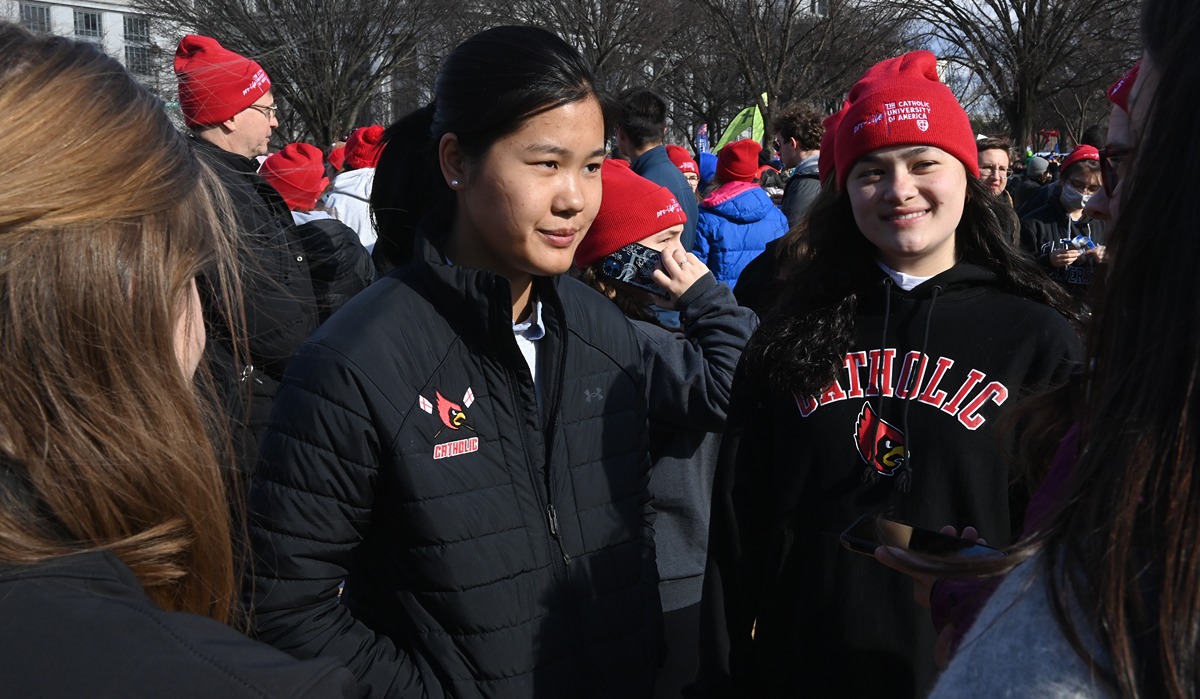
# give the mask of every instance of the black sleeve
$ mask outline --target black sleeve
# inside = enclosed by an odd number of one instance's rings
[[[772,422],[755,417],[764,413],[761,392],[746,377],[741,365],[733,381],[732,397],[714,481],[708,555],[704,581],[699,638],[699,669],[696,681],[683,692],[689,698],[740,696],[739,691],[752,683],[752,633],[759,604],[762,549],[766,542],[758,516],[759,511],[755,486],[756,470],[770,459]]]
[[[697,281],[678,302],[678,309],[685,328],[682,335],[642,321],[634,321],[646,368],[651,420],[690,429],[714,432],[723,429],[734,372],[745,345],[757,325],[757,316],[748,308],[738,305],[727,285],[721,284],[709,273]]]
[[[377,424],[387,424],[388,413],[398,426],[401,422],[388,398],[346,358],[320,345],[306,344],[298,351],[276,400],[271,426],[265,436],[249,503],[250,533],[255,559],[249,598],[256,637],[300,658],[333,657],[342,660],[372,697],[423,696],[425,688],[415,658],[356,619],[339,600],[339,587],[345,579],[355,552],[369,531],[381,458],[394,435],[380,433]]]
[[[781,208],[788,220],[789,227],[794,227],[803,221],[811,209],[821,190],[820,179],[812,176],[801,175],[792,177],[788,180],[785,190],[784,197],[781,203]]]
[[[375,280],[375,270],[370,255],[362,245],[355,231],[340,221],[331,218],[312,220],[298,227],[298,233],[308,261],[321,323],[353,296]]]

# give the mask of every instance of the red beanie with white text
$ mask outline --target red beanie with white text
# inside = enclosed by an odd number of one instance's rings
[[[209,37],[188,34],[184,37],[178,46],[174,61],[174,70],[178,78],[180,105],[186,124],[190,127],[215,125],[227,120],[246,109],[270,90],[271,81],[260,65],[254,61],[222,47],[216,40]]]
[[[591,226],[576,250],[575,263],[578,268],[586,267],[627,245],[636,242],[674,226],[687,223],[686,213],[669,190],[634,173],[628,162],[617,159],[605,159],[601,171],[603,193],[599,210]]]
[[[291,210],[305,212],[312,211],[315,207],[317,200],[329,184],[329,180],[324,174],[324,157],[322,151],[316,146],[305,143],[291,143],[278,152],[266,157],[258,173],[279,192]]]
[[[698,165],[685,148],[673,144],[669,144],[665,146],[668,157],[677,168],[683,173],[692,173],[699,176],[699,170]]]
[[[851,87],[848,98],[850,105],[837,129],[834,155],[839,187],[844,188],[850,170],[863,156],[882,148],[905,145],[921,145],[937,147],[958,159],[975,178],[979,176],[977,144],[968,116],[951,91],[937,76],[937,58],[928,51],[915,51],[879,63],[871,68]]]

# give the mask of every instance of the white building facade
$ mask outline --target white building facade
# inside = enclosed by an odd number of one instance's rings
[[[36,33],[47,33],[96,43],[108,54],[119,60],[141,82],[167,100],[175,100],[174,80],[162,48],[170,41],[155,34],[151,19],[132,8],[128,0],[77,0],[73,2],[45,2],[18,0],[0,0],[0,18],[19,24]]]

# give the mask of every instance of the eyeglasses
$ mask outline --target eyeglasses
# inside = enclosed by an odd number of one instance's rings
[[[1073,179],[1068,181],[1069,185],[1078,192],[1089,195],[1095,195],[1101,188],[1101,184],[1089,184],[1086,182],[1079,180]],[[1103,180],[1103,173],[1100,178]]]
[[[984,173],[990,175],[998,173],[1002,176],[1007,176],[1011,169],[1005,166],[985,165],[979,168],[981,173]]]
[[[253,105],[253,104],[248,107],[257,111],[269,119],[277,118],[279,109],[278,105]]]
[[[1107,196],[1112,198],[1120,180],[1120,167],[1123,159],[1129,155],[1131,149],[1127,147],[1102,148],[1099,152],[1099,158],[1101,177],[1104,191]]]

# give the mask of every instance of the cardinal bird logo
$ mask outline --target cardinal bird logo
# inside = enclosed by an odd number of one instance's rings
[[[475,401],[473,390],[468,386],[460,403],[451,400],[442,395],[439,391],[435,391],[434,402],[422,396],[418,396],[418,404],[421,410],[431,415],[436,414],[440,418],[442,425],[432,437],[437,440],[447,429],[454,431],[467,430],[475,433],[475,429],[469,422],[467,411]],[[479,442],[478,437],[472,436],[443,444],[435,445],[434,452],[434,459],[446,458],[478,450]]]
[[[435,391],[436,401],[436,408],[439,416],[446,427],[453,430],[458,430],[462,427],[466,420],[466,415],[461,406],[447,399],[438,392]]]
[[[855,433],[856,446],[861,457],[869,466],[868,475],[877,476],[893,476],[897,470],[903,466],[908,457],[904,435],[898,428],[879,418],[869,403],[864,403],[857,419]]]

